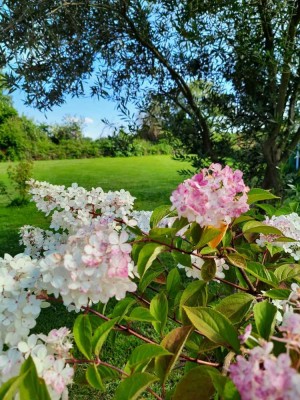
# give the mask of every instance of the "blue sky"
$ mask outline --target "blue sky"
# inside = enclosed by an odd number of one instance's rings
[[[116,108],[116,103],[111,102],[106,100],[88,97],[82,98],[84,97],[76,98],[66,97],[66,102],[60,106],[54,107],[52,111],[43,112],[28,106],[24,106],[25,93],[21,91],[16,91],[12,93],[13,103],[19,114],[23,114],[37,122],[43,122],[51,124],[56,123],[61,123],[64,117],[67,116],[78,118],[82,118],[85,122],[84,127],[84,135],[91,138],[96,139],[102,136],[106,136],[113,131],[108,127],[104,125],[101,119],[106,119],[118,126],[125,124],[121,119],[120,113]]]

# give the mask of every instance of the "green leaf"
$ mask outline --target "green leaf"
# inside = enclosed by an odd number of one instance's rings
[[[205,227],[202,233],[199,241],[195,247],[197,249],[198,249],[204,246],[210,242],[214,239],[221,234],[221,230],[213,227]]]
[[[150,306],[150,311],[153,316],[157,321],[158,322],[152,322],[152,324],[156,332],[162,336],[167,321],[168,315],[168,301],[164,293],[162,292],[156,295],[151,301]]]
[[[151,266],[144,274],[140,280],[138,286],[139,286],[139,290],[143,293],[146,289],[154,280],[156,278],[162,274],[165,270],[164,266],[155,261],[154,261]]]
[[[191,255],[179,252],[180,251],[174,251],[173,250],[172,255],[174,259],[177,263],[182,265],[186,267],[191,267],[192,262],[191,261]]]
[[[278,229],[272,226],[269,226],[261,222],[257,221],[249,221],[244,224],[242,230],[244,234],[249,233],[259,233],[276,235],[283,236],[282,232]]]
[[[178,292],[181,288],[181,278],[178,268],[173,268],[169,273],[167,277],[167,281],[166,286],[167,291],[170,296],[171,297],[175,297]]]
[[[198,243],[202,234],[203,230],[198,223],[195,222],[191,224],[190,229],[185,233],[189,236],[190,240],[194,245]]]
[[[281,253],[283,252],[283,248],[281,247],[275,246],[269,243],[266,243],[266,248],[267,248],[269,252],[271,257],[272,257],[276,254]]]
[[[3,400],[14,400],[16,394],[19,388],[19,387],[25,378],[29,371],[26,371],[28,372],[19,375],[19,376],[11,378],[0,387],[0,399]]]
[[[92,329],[90,321],[88,315],[79,315],[76,319],[74,324],[73,331],[74,339],[78,348],[83,355],[88,359],[92,359]]]
[[[266,212],[269,217],[270,215],[270,217],[274,215],[276,211],[276,208],[273,206],[269,204],[257,204],[256,206],[262,209]]]
[[[254,314],[254,318],[257,330],[257,331],[262,338],[269,340],[270,335],[272,335],[275,327],[276,317],[277,311],[277,307],[267,301],[263,301],[254,305],[253,310]]]
[[[232,224],[232,226],[234,226],[244,222],[247,221],[253,220],[253,218],[247,215],[241,215],[241,216],[235,219],[234,220]]]
[[[207,290],[207,283],[203,281],[197,280],[189,284],[183,292],[180,301],[179,308],[180,306],[180,311],[182,322],[189,325],[190,324],[189,320],[186,316],[183,306],[206,306],[207,302],[208,295]]]
[[[119,320],[120,318],[118,317],[116,318],[115,318],[105,322],[96,329],[92,338],[92,348],[95,355],[99,357],[102,347],[109,334]]]
[[[225,247],[230,247],[231,245],[232,240],[233,236],[231,231],[229,230],[227,230],[222,240],[222,246]]]
[[[292,278],[300,277],[300,265],[298,264],[286,264],[279,266],[274,272],[275,276],[278,278],[279,282],[283,282],[286,281],[294,279]]]
[[[231,264],[239,268],[246,268],[247,266],[245,258],[240,254],[238,253],[232,253],[230,254],[226,254],[226,257],[230,264]]]
[[[207,371],[212,381],[214,386],[222,400],[240,400],[240,397],[238,392],[235,386],[231,380],[226,376],[222,375],[217,369],[208,367]]]
[[[228,379],[228,380],[225,385],[222,395],[222,400],[241,400],[241,398],[239,393],[236,387],[232,381]]]
[[[240,344],[237,332],[234,327],[231,323],[224,315],[217,311],[206,307],[186,307],[185,305],[184,309],[188,317],[194,326],[199,332],[210,340],[218,344],[222,345],[226,347],[233,348],[237,352],[239,352]]]
[[[134,349],[130,356],[126,365],[124,369],[124,372],[130,375],[136,372],[142,372],[147,366],[151,360],[159,356],[171,355],[170,352],[163,347],[159,345],[155,344],[142,344]]]
[[[38,395],[38,400],[51,400],[51,398],[49,394],[47,386],[43,378],[38,378],[38,388],[39,386]],[[20,400],[24,400],[22,399],[20,398]],[[32,396],[31,399],[29,400],[32,400]]]
[[[216,253],[216,249],[214,248],[208,247],[210,246],[206,246],[200,250],[200,253],[201,255],[214,254]]]
[[[288,298],[291,292],[291,290],[287,289],[271,289],[264,293],[264,296],[266,296],[272,299],[284,300]]]
[[[176,232],[180,231],[182,229],[188,225],[189,225],[189,223],[187,219],[187,218],[182,217],[180,218],[178,220],[178,218],[175,220],[172,226],[172,228],[176,229]]]
[[[119,317],[119,323],[121,323],[121,321],[124,317],[135,304],[137,303],[136,300],[129,297],[127,297],[117,302],[111,315],[111,318],[114,318]]]
[[[139,255],[140,252],[145,245],[144,243],[134,243],[132,247],[132,249],[131,256],[135,264],[137,264]],[[137,238],[141,240],[144,239],[142,238],[144,237]]]
[[[102,381],[111,380],[115,380],[119,379],[120,375],[120,373],[108,367],[103,365],[99,365],[97,368],[98,371],[102,380]]]
[[[94,388],[98,390],[104,391],[105,389],[99,372],[95,364],[91,364],[93,365],[89,365],[86,371],[86,378],[89,384]]]
[[[272,271],[268,271],[265,266],[259,263],[250,261],[247,264],[246,272],[259,279],[259,280],[268,284],[271,286],[276,287],[278,284],[278,280],[277,278]]]
[[[165,246],[155,243],[147,243],[142,249],[139,254],[138,259],[137,268],[138,266],[138,272],[141,278],[143,275],[152,264],[154,260],[158,257],[158,255],[167,249]]]
[[[241,322],[250,309],[252,304],[255,299],[255,297],[247,293],[236,293],[222,299],[217,305],[214,309],[222,314],[228,318],[233,324],[237,324]]]
[[[170,210],[170,205],[163,205],[154,209],[152,214],[150,218],[150,227],[152,228],[156,227],[161,220],[167,216],[176,215],[176,213],[175,212]]]
[[[247,202],[249,205],[254,203],[258,201],[266,200],[270,200],[278,198],[278,197],[269,192],[269,191],[257,188],[252,188],[248,193],[248,198]]]
[[[204,263],[201,268],[201,276],[203,280],[203,281],[208,282],[214,279],[217,271],[216,264],[214,259],[206,259]]]
[[[152,322],[157,322],[157,320],[151,313],[148,308],[142,307],[137,307],[133,309],[129,317],[126,317],[126,320],[133,321]]]
[[[199,395],[201,396],[201,400],[210,400],[215,392],[215,389],[210,375],[208,372],[209,367],[205,366],[198,366],[188,371],[188,372],[179,382],[176,387],[172,400],[194,400],[200,398]]]
[[[163,385],[165,383],[168,376],[174,367],[191,332],[193,331],[193,327],[189,326],[181,326],[183,327],[176,328],[167,334],[161,343],[161,345],[171,353],[174,354],[169,356],[161,356],[156,358],[155,366],[155,370],[160,379]]]
[[[138,399],[141,393],[145,391],[152,383],[158,380],[155,376],[150,374],[146,372],[138,372],[123,380],[118,387],[115,393],[114,400],[133,400]]]
[[[20,384],[19,388],[19,392],[20,400],[30,400],[34,399],[43,400],[51,400],[44,380],[38,376],[35,364],[31,356],[29,356],[23,363],[20,370],[20,374],[25,374],[24,378]]]

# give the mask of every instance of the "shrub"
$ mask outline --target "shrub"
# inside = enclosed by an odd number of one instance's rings
[[[11,205],[15,205],[19,206],[28,202],[28,190],[29,186],[28,182],[32,176],[33,165],[32,161],[28,160],[22,160],[17,165],[13,166],[9,166],[7,171],[9,178],[19,195],[17,198],[12,200]]]

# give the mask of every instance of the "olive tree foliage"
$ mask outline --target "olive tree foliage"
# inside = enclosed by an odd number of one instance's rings
[[[224,159],[227,150],[231,153],[236,150],[241,163],[248,164],[248,170],[252,175],[257,166],[264,175],[263,186],[280,190],[280,177],[277,167],[288,158],[300,138],[299,115],[300,65],[300,43],[299,38],[300,0],[252,0],[183,1],[171,0],[156,1],[124,0],[78,0],[62,1],[4,0],[0,18],[1,44],[1,61],[3,65],[10,65],[12,71],[7,75],[10,86],[21,86],[28,94],[27,102],[45,110],[63,102],[66,94],[77,96],[84,94],[86,80],[92,77],[94,81],[89,94],[118,101],[121,108],[130,100],[141,106],[151,99],[160,99],[181,112],[183,121],[187,119],[193,122],[193,147],[198,149],[198,155],[215,161]],[[227,147],[229,133],[236,135],[237,142],[233,148]],[[196,81],[202,96],[195,96],[191,88]],[[215,140],[215,134],[220,134],[224,139]]]

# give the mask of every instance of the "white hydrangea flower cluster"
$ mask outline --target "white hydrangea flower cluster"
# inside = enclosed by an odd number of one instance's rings
[[[22,254],[12,257],[6,254],[4,258],[0,258],[0,347],[0,351],[3,347],[3,343],[9,346],[14,346],[29,335],[30,330],[36,325],[36,319],[40,313],[42,301],[37,298],[35,294],[28,290],[33,288],[39,276],[39,272],[36,260],[33,260],[28,256]]]
[[[278,247],[281,247],[287,253],[296,261],[300,261],[300,216],[296,213],[290,213],[292,214],[277,216],[273,216],[270,218],[267,217],[263,224],[274,227],[278,229],[282,232],[284,236],[296,240],[293,242],[284,242],[276,241],[279,237],[276,235],[267,235],[261,234],[259,239],[257,239],[257,244],[262,247],[269,243]]]
[[[46,182],[40,182],[32,179],[28,182],[30,186],[29,192],[32,194],[32,200],[35,201],[38,209],[48,215],[53,212],[50,228],[57,230],[61,229],[68,230],[70,233],[85,225],[89,225],[93,217],[97,214],[115,219],[116,218],[122,219],[130,214],[133,208],[134,198],[126,190],[104,192],[101,188],[94,188],[89,191],[73,183],[71,187],[65,188],[65,186],[53,185]]]
[[[152,211],[147,211],[141,210],[143,211],[134,211],[131,213],[131,217],[136,221],[137,225],[143,232],[148,233],[150,230],[150,220],[152,213]]]
[[[202,280],[201,271],[201,269],[205,261],[205,259],[201,258],[200,257],[195,255],[191,255],[191,257],[192,267],[186,267],[180,264],[178,264],[178,268],[184,268],[187,276],[188,277],[196,279]],[[224,258],[219,258],[221,259],[215,258],[217,259],[214,259],[216,266],[215,282],[219,280],[217,279],[224,279],[225,277],[223,270],[227,270],[230,268],[229,267],[226,263]]]
[[[110,298],[115,296],[118,300],[124,298],[127,291],[132,292],[136,290],[137,286],[129,277],[133,277],[134,267],[130,256],[131,250],[131,245],[127,243],[128,235],[124,230],[118,232],[112,224],[103,219],[96,218],[89,226],[83,227],[74,234],[69,236],[66,244],[62,244],[56,251],[39,260],[38,266],[41,272],[41,278],[40,289],[46,290],[49,294],[53,293],[56,297],[61,296],[65,305],[70,308],[74,306],[78,312],[82,306],[100,302],[106,303]]]
[[[70,350],[72,346],[70,339],[70,332],[66,327],[61,328],[52,330],[48,335],[39,334],[39,335],[32,334],[25,340],[19,342],[17,346],[6,351],[0,354],[0,382],[4,383],[11,378],[19,374],[21,365],[25,359],[31,356],[36,366],[38,376],[44,379],[48,389],[51,399],[53,400],[68,399],[68,391],[67,387],[72,381],[74,370],[66,361],[70,356]]]
[[[57,232],[53,232],[49,230],[44,230],[40,228],[28,225],[24,225],[20,230],[20,244],[25,246],[24,253],[30,256],[35,259],[48,254],[55,252],[59,246],[67,241],[67,236],[65,233],[61,234]]]

